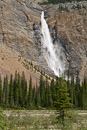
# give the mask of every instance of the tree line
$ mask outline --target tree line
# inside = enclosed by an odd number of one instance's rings
[[[26,80],[24,72],[23,72],[21,76],[16,70],[15,75],[14,79],[12,74],[11,73],[10,81],[8,81],[8,76],[4,77],[3,83],[0,75],[0,106],[13,108],[18,107],[23,107],[29,109],[40,109],[47,108],[51,109],[55,108],[57,103],[54,102],[58,102],[58,97],[60,97],[60,93],[58,92],[61,92],[61,99],[63,102],[64,98],[66,98],[66,102],[69,97],[70,99],[70,103],[73,104],[72,107],[77,108],[83,109],[87,109],[87,81],[85,77],[81,85],[80,82],[80,80],[77,74],[76,80],[76,82],[73,75],[70,81],[69,80],[67,81],[63,78],[56,77],[56,79],[50,79],[50,81],[49,82],[47,78],[45,79],[41,73],[39,85],[33,86],[32,83],[32,78],[30,75],[29,84],[28,86],[27,84],[27,80]],[[64,92],[66,92],[65,94],[64,96]]]
[[[72,1],[76,2],[75,1],[79,2],[84,0],[49,0],[47,1],[46,1],[42,3],[39,4],[52,4],[50,3],[55,4],[56,4],[68,2],[74,2]]]

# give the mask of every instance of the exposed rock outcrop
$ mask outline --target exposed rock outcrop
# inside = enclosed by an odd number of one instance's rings
[[[46,63],[41,51],[41,41],[40,24],[40,19],[41,13],[43,9],[43,8],[36,3],[35,3],[30,0],[5,0],[7,1],[2,0],[2,1],[0,0],[0,44],[3,48],[3,44],[4,45],[10,48],[26,59],[28,59],[31,61],[35,61],[37,65],[38,66],[42,69],[45,68],[46,72],[51,73],[51,72]],[[0,64],[0,72],[2,75],[9,74],[13,73],[13,70],[7,65],[9,69],[9,72],[3,65],[4,73],[2,73],[2,67],[1,62]],[[18,70],[18,66],[17,68],[16,66],[14,70]],[[13,58],[13,63],[14,61],[14,56]],[[29,73],[28,71],[27,73]],[[36,78],[35,80],[37,80]],[[24,69],[23,70],[24,72]],[[29,76],[28,77],[29,79]]]
[[[69,3],[72,6],[68,6],[68,3],[66,4],[62,4],[63,7],[65,6],[65,10],[67,6],[68,8],[68,10],[64,11],[64,7],[60,12],[59,5],[52,5],[48,7],[49,6],[44,7],[46,11],[47,19],[48,25],[49,23],[49,28],[55,28],[55,29],[57,33],[57,38],[60,42],[61,44],[64,48],[67,59],[67,61],[69,64],[69,69],[71,74],[75,74],[76,75],[79,71],[80,78],[83,79],[83,77],[87,77],[87,6],[86,8],[87,2],[81,2],[78,4],[83,6],[78,9],[78,7],[77,9],[78,3],[71,3],[71,4]],[[73,10],[73,5],[76,8],[74,9]]]
[[[78,9],[77,7],[78,3],[73,3],[61,4],[64,8],[68,7],[69,11],[61,11],[59,10],[60,6],[58,5],[46,5],[41,7],[38,3],[39,2],[44,2],[40,0],[5,0],[0,0],[0,45],[4,46],[4,44],[19,53],[21,56],[33,61],[36,61],[40,67],[44,69],[47,73],[52,74],[52,72],[48,67],[41,51],[41,41],[40,22],[40,18],[42,10],[44,10],[48,25],[49,25],[50,31],[53,38],[53,42],[60,42],[61,46],[63,47],[63,51],[66,56],[66,60],[68,65],[69,65],[69,69],[71,74],[73,73],[75,74],[80,71],[80,77],[82,78],[87,75],[87,12],[87,8],[82,6],[87,5],[87,2],[80,2],[82,9]],[[71,8],[75,7],[74,8],[74,9]]]

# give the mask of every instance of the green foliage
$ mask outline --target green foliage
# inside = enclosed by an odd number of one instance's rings
[[[3,111],[1,107],[0,108],[0,130],[6,130],[8,127],[9,126],[7,118],[3,113]]]
[[[1,75],[0,77],[0,105],[2,105],[3,101],[3,95],[2,88],[2,84]]]
[[[47,2],[39,3],[40,5],[44,5],[47,4],[45,5],[50,4],[56,4],[68,2],[72,2],[74,0],[48,0]]]
[[[10,106],[13,106],[14,105],[14,101],[13,88],[13,76],[11,75],[9,87],[9,102]]]
[[[22,72],[21,81],[21,91],[22,97],[21,95],[22,101],[21,102],[22,104],[20,105],[24,106],[27,99],[27,85],[24,72]]]
[[[86,114],[87,112],[87,111],[80,110],[76,111],[78,110],[71,110],[66,112],[65,123],[64,127],[61,122],[56,122],[56,115],[57,117],[55,110],[27,110],[29,111],[25,110],[5,110],[3,111],[1,110],[3,113],[0,112],[4,118],[1,119],[4,124],[5,124],[4,127],[5,130],[47,130],[51,129],[60,130],[87,130],[87,121],[86,123],[87,118],[87,114],[85,115],[84,116],[84,111]],[[82,115],[79,115],[79,113],[83,113]],[[2,129],[0,128],[0,130],[4,130]],[[5,115],[2,114],[5,113]],[[7,115],[7,119],[6,117]]]
[[[4,79],[3,92],[3,99],[5,104],[8,105],[9,103],[9,87],[8,83],[8,79],[7,75]]]
[[[71,2],[75,0],[47,0],[49,1],[45,1],[41,3],[39,2],[40,5],[44,5],[53,4],[59,4],[60,3]],[[79,9],[82,7],[79,5],[76,7]],[[84,1],[82,0],[77,0],[77,2]]]
[[[69,11],[68,7],[64,7],[61,5],[60,4],[58,10],[60,11],[64,11],[69,12]]]
[[[32,106],[32,98],[33,100],[32,96],[33,92],[32,94],[32,79],[30,75],[29,87],[28,100],[29,107],[31,110]]]
[[[58,112],[58,117],[56,118],[61,119],[62,119],[63,123],[64,122],[65,114],[65,110],[69,109],[71,106],[70,99],[67,87],[67,83],[61,78],[58,86],[57,89],[56,99],[54,103]]]
[[[56,77],[56,81],[55,79],[50,80],[52,81],[50,82],[48,77],[44,78],[43,73],[42,71],[41,73],[40,80],[39,84],[33,87],[32,84],[32,77],[30,77],[29,83],[29,87],[28,87],[24,72],[22,73],[22,77],[16,70],[14,80],[12,74],[8,83],[8,79],[7,75],[4,79],[4,81],[2,84],[2,80],[0,76],[0,106],[13,108],[18,109],[22,108],[33,109],[43,109],[47,108],[51,109],[55,109],[54,101],[58,106],[58,110],[59,108],[63,110],[65,110],[66,106],[69,107],[68,105],[69,101],[72,105],[73,103],[72,107],[82,109],[87,109],[87,79],[85,78],[81,86],[80,81],[78,74],[77,73],[76,82],[75,81],[74,76],[72,76],[71,81],[65,81],[64,79]],[[3,88],[2,86],[3,83]],[[61,99],[60,97],[61,94]]]

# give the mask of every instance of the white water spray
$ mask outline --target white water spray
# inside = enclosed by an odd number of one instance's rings
[[[65,69],[65,64],[63,62],[63,58],[61,50],[61,46],[59,45],[54,45],[52,41],[48,26],[45,19],[44,18],[44,12],[42,12],[41,19],[41,26],[42,38],[43,52],[45,58],[48,65],[54,72],[56,76],[60,76],[64,73]]]

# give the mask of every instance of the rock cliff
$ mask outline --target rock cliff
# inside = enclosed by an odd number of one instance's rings
[[[44,7],[47,9],[47,16],[50,16],[47,19],[48,24],[49,22],[49,27],[51,28],[54,27],[57,33],[57,37],[61,44],[64,48],[67,59],[67,61],[69,64],[69,70],[71,74],[75,74],[76,75],[79,71],[80,78],[83,79],[83,77],[87,77],[87,2],[80,2],[79,4],[77,3],[72,3],[62,4],[62,8],[61,11],[59,5],[49,6],[49,9],[48,7]]]
[[[77,7],[78,3],[66,4],[61,5],[64,6],[60,12],[60,6],[58,5],[53,5],[41,6],[37,3],[42,1],[38,0],[39,1],[34,0],[0,0],[0,44],[1,46],[5,45],[19,53],[21,56],[32,61],[35,61],[38,65],[41,68],[49,74],[50,74],[54,73],[48,67],[41,50],[41,41],[40,22],[40,18],[42,10],[46,11],[45,12],[46,19],[49,26],[52,37],[54,42],[60,42],[62,47],[64,51],[63,52],[66,56],[66,60],[68,65],[68,69],[69,69],[71,74],[73,73],[76,75],[77,72],[81,72],[80,73],[81,80],[87,73],[87,35],[86,37],[87,31],[87,11],[86,7],[78,8]],[[82,4],[86,5],[87,3],[84,2],[79,5],[84,6]],[[66,10],[63,9],[67,7],[70,9]]]

